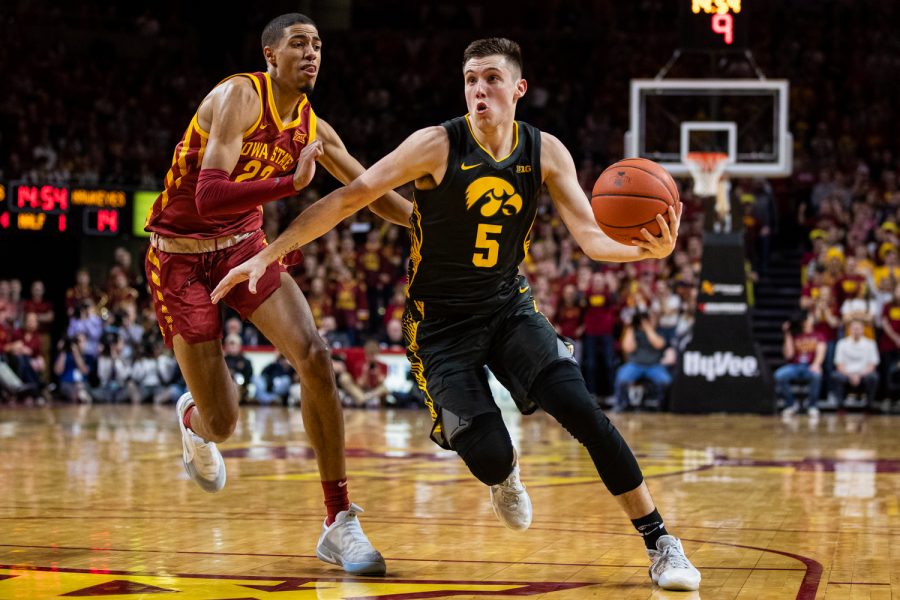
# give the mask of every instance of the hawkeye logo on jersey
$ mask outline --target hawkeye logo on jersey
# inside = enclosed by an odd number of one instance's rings
[[[522,208],[523,202],[522,198],[508,181],[497,177],[482,177],[471,183],[466,190],[466,210],[470,209],[479,202],[483,201],[480,211],[482,216],[489,217],[496,215],[499,211],[506,216],[516,215]]]

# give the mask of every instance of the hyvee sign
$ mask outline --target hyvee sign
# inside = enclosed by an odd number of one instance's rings
[[[716,352],[708,357],[697,351],[692,351],[684,353],[682,371],[685,376],[702,376],[711,382],[723,376],[736,377],[759,377],[759,362],[755,356],[737,356],[730,352]]]
[[[680,355],[677,375],[672,390],[672,410],[676,412],[772,412],[774,408],[774,396],[770,377],[760,353],[752,338],[752,330],[745,281],[743,240],[740,233],[713,234],[707,233],[704,237],[702,274],[692,339]]]

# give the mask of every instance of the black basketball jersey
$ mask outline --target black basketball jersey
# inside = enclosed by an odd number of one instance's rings
[[[525,257],[530,231],[536,215],[538,193],[541,186],[540,130],[519,120],[514,125],[514,147],[509,155],[497,160],[476,140],[466,117],[458,117],[442,124],[447,130],[450,147],[446,172],[440,184],[432,190],[415,190],[411,235],[411,255],[408,276],[407,296],[411,301],[423,302],[425,312],[481,314],[492,312],[519,291],[517,277],[518,267]]]

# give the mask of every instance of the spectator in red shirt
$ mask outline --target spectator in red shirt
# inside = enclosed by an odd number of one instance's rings
[[[137,290],[130,285],[125,271],[117,267],[111,268],[111,287],[109,291],[109,309],[114,312],[120,310],[125,310],[126,305],[131,304],[136,304],[139,294]]]
[[[786,416],[796,414],[798,410],[791,388],[791,382],[798,381],[809,385],[808,411],[811,416],[818,416],[817,402],[822,381],[823,363],[825,359],[826,345],[824,337],[815,327],[815,317],[812,312],[805,312],[801,318],[783,325],[784,336],[783,353],[787,363],[775,371],[776,390],[784,397],[785,404],[782,414]]]
[[[369,232],[365,246],[358,255],[356,272],[362,275],[363,282],[365,283],[367,304],[372,314],[378,314],[380,309],[385,307],[384,300],[384,289],[390,284],[390,277],[388,273],[388,265],[383,256],[380,235],[377,229]],[[370,327],[377,329],[379,323],[377,319],[369,319]]]
[[[322,319],[334,315],[334,309],[332,301],[326,291],[325,282],[323,278],[317,277],[312,280],[307,298],[308,303],[317,328],[322,328]]]
[[[55,316],[52,303],[46,300],[44,296],[45,292],[45,286],[41,280],[35,280],[31,286],[31,298],[24,301],[23,308],[25,313],[34,313],[38,321],[38,329],[41,334],[49,334],[50,329],[54,320]]]
[[[10,341],[6,345],[6,350],[12,362],[12,368],[24,383],[32,386],[37,390],[43,389],[44,381],[47,365],[42,353],[38,316],[33,312],[27,312],[24,319],[23,328],[14,332]]]
[[[858,262],[855,256],[847,256],[844,273],[835,286],[837,305],[843,305],[844,301],[851,298],[856,298],[859,294],[860,288],[865,288],[866,282],[865,276],[858,271]]]
[[[575,285],[570,283],[563,287],[561,296],[557,304],[555,326],[558,333],[563,336],[569,338],[575,342],[575,359],[580,363],[581,353],[581,338],[584,332],[584,326],[583,319],[584,309],[582,301],[579,296]]]
[[[593,274],[590,285],[585,296],[584,330],[583,341],[583,363],[582,368],[588,389],[592,394],[608,396],[612,393],[615,360],[614,345],[614,329],[616,324],[618,279],[611,273],[606,274],[598,272]]]
[[[403,316],[405,309],[405,284],[399,284],[395,286],[393,295],[385,311],[384,320],[385,328],[393,319],[402,322]]]
[[[377,360],[377,355],[380,349],[378,342],[374,338],[366,341],[364,346],[365,360],[358,364],[358,370],[354,374],[357,384],[364,394],[365,406],[369,408],[374,408],[385,405],[389,392],[384,382],[387,376],[387,365]]]
[[[77,271],[76,276],[76,282],[74,286],[66,291],[66,306],[67,314],[71,317],[75,314],[76,308],[80,306],[82,302],[88,301],[99,310],[105,306],[108,298],[99,289],[92,285],[90,275],[87,269],[82,268]]]
[[[358,331],[363,330],[369,318],[369,314],[365,291],[365,285],[355,280],[349,270],[343,268],[338,274],[338,279],[335,290],[334,303],[334,313],[337,319],[339,328],[345,331],[353,337],[358,335]]]
[[[819,288],[819,293],[814,301],[811,309],[814,319],[814,327],[826,343],[826,352],[822,366],[824,381],[830,381],[831,374],[833,367],[834,355],[838,329],[841,323],[839,308],[835,302],[832,289],[829,285],[824,285]]]

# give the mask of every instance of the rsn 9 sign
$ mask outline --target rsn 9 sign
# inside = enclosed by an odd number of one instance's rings
[[[745,17],[741,16],[743,5],[743,0],[690,0],[690,11],[685,10],[683,17],[683,45],[688,48],[717,49],[731,50],[736,49],[741,49],[746,46],[746,28]]]

